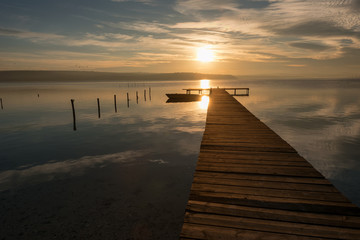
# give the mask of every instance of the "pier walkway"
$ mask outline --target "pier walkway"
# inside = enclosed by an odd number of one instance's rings
[[[274,240],[304,239],[308,240],[317,239],[360,239],[360,209],[355,205],[351,203],[327,180],[303,158],[291,146],[257,118],[223,89],[212,89],[206,124],[197,165],[185,214],[181,235],[180,239],[242,239],[251,240],[255,239]]]

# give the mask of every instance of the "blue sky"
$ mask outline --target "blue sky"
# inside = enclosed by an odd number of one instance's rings
[[[246,0],[242,1],[226,0],[169,0],[79,0],[73,1],[35,0],[31,1],[19,0],[0,0],[0,70],[77,70],[133,72],[185,72],[226,73],[238,75],[255,75],[296,77],[360,77],[360,0],[321,0],[315,1],[283,0]],[[199,62],[196,56],[198,49],[207,45],[216,57],[210,62]]]

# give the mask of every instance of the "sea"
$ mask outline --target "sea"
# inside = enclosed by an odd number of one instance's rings
[[[178,239],[180,232],[205,125],[208,99],[204,98],[201,102],[168,103],[165,93],[184,93],[186,88],[231,87],[250,87],[250,95],[235,97],[243,105],[284,139],[328,179],[351,201],[360,207],[360,81],[351,79],[327,80],[305,79],[299,80],[202,80],[162,81],[62,82],[53,80],[46,82],[0,83],[0,239]]]

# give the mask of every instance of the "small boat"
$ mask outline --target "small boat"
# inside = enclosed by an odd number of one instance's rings
[[[175,93],[177,94],[167,94],[165,95],[169,98],[167,102],[188,102],[201,101],[201,99],[203,95],[197,94],[179,94]]]

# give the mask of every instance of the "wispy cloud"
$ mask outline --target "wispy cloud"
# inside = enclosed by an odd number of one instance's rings
[[[28,31],[15,29],[7,28],[1,28],[0,26],[0,36],[8,36],[26,39],[42,40],[46,40],[63,39],[64,37],[65,36],[49,33],[44,33]]]
[[[310,50],[323,51],[328,49],[332,47],[321,44],[309,42],[292,42],[288,44],[290,45],[290,46],[303,49]]]
[[[197,15],[203,12],[211,10],[221,11],[228,10],[233,11],[231,10],[236,10],[240,5],[239,6],[239,1],[229,0],[224,0],[220,1],[216,0],[179,0],[175,6],[175,10],[181,13],[186,15],[189,14],[195,14]]]
[[[135,21],[133,22],[102,22],[103,25],[106,25],[114,28],[118,28],[126,30],[131,30],[141,32],[154,33],[166,33],[170,31],[166,29],[167,25],[162,23],[154,22]]]

